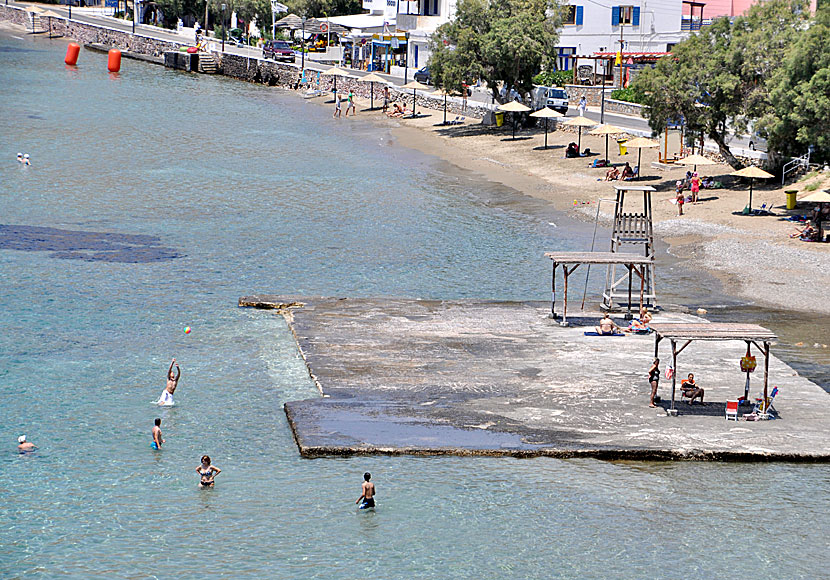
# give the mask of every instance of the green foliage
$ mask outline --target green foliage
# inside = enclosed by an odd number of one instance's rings
[[[746,132],[748,120],[759,117],[770,106],[766,84],[783,61],[793,42],[805,29],[809,14],[805,0],[771,0],[754,5],[745,15],[732,21],[722,17],[673,48],[673,56],[661,59],[654,68],[643,70],[631,85],[644,95],[645,104],[649,106],[649,124],[656,131],[660,133],[668,122],[684,120],[691,131],[703,131],[718,144],[722,155],[734,166],[740,165],[729,150],[726,141],[727,131]]]
[[[560,23],[558,7],[554,0],[459,0],[454,20],[440,26],[430,40],[432,54],[429,63],[431,75],[437,85],[447,90],[461,90],[462,84],[481,79],[487,82],[495,98],[499,98],[499,85],[512,86],[523,92],[532,90],[533,77],[538,71],[553,62]]]
[[[573,71],[552,70],[542,72],[533,77],[533,83],[537,85],[548,86],[555,86],[562,87],[566,84],[572,83],[573,79]]]
[[[362,4],[361,0],[287,0],[283,3],[289,8],[289,12],[305,18],[346,15],[358,13],[362,13]]]
[[[817,12],[814,22],[793,45],[782,65],[775,73],[768,84],[770,106],[757,124],[769,134],[768,142],[770,147],[784,154],[796,156],[805,153],[809,144],[816,147],[817,159],[830,160],[830,68],[830,6],[826,6]]]
[[[629,88],[617,89],[611,92],[610,98],[613,99],[632,103],[645,104],[647,98],[637,86],[631,86]]]

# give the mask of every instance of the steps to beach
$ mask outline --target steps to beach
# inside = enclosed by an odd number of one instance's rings
[[[219,69],[216,60],[213,54],[207,53],[200,53],[198,64],[198,72],[205,74],[219,74]]]
[[[26,28],[29,33],[34,34],[39,34],[47,32],[42,23],[40,17],[37,13],[32,12],[27,15],[26,22]]]

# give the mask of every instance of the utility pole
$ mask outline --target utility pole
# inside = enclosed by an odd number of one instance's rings
[[[619,87],[617,88],[623,89],[623,50],[624,42],[623,38],[624,26],[622,20],[622,11],[621,9],[620,20],[620,41],[619,39],[620,47],[620,74]]]
[[[223,54],[225,50],[225,38],[226,34],[225,23],[225,16],[226,4],[222,2],[221,6],[222,18],[222,43],[221,48]]]

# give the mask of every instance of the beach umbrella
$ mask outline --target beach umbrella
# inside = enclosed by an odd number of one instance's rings
[[[660,146],[656,140],[641,137],[629,140],[624,143],[625,147],[638,148],[637,178],[639,179],[640,175],[641,158],[642,148],[654,148]]]
[[[594,129],[589,133],[596,135],[605,135],[606,141],[605,156],[606,162],[609,157],[608,147],[609,149],[609,136],[613,134],[621,134],[626,132],[625,129],[609,124],[603,124]]]
[[[516,101],[511,101],[507,103],[500,105],[497,107],[500,111],[509,112],[511,113],[511,119],[513,127],[513,138],[515,141],[515,119],[513,119],[513,114],[517,112],[524,112],[532,110],[523,104]]]
[[[447,125],[447,98],[451,94],[440,88],[435,91],[429,94],[432,96],[443,96],[444,100],[444,110],[443,112],[444,116],[442,125]]]
[[[374,109],[373,101],[373,97],[374,89],[373,91],[374,83],[377,82],[387,84],[389,82],[378,75],[374,73],[367,74],[369,75],[357,78],[359,82],[370,82],[370,108]]]
[[[579,128],[578,139],[578,149],[581,150],[581,132],[583,127],[592,127],[597,125],[597,123],[583,116],[578,116],[563,123],[566,125],[571,126],[576,126]]]
[[[545,107],[529,115],[532,117],[539,118],[545,118],[545,144],[544,148],[547,149],[548,145],[548,123],[550,118],[554,118],[563,117],[564,115],[547,107]]]
[[[811,203],[830,203],[830,190],[826,190],[813,193],[801,199],[800,201]]]
[[[337,77],[347,77],[351,76],[349,72],[345,70],[335,66],[321,73],[324,75],[334,76],[333,90],[336,94],[337,88]]]
[[[419,82],[414,80],[406,84],[401,87],[403,89],[413,89],[413,109],[412,116],[414,119],[416,112],[416,90],[426,90],[430,88],[430,87]]]
[[[701,155],[697,154],[693,154],[679,160],[676,162],[684,165],[693,165],[693,171],[696,172],[697,165],[713,165],[717,164],[717,163]]]
[[[41,18],[46,17],[48,18],[49,34],[49,38],[53,38],[52,34],[51,23],[53,17],[62,18],[62,16],[56,13],[47,10],[41,13],[40,16]]]
[[[731,173],[729,175],[742,177],[746,177],[750,179],[749,200],[748,208],[751,213],[753,182],[755,178],[767,179],[775,176],[755,166],[749,166],[745,168]]]
[[[297,15],[292,13],[275,22],[275,28],[282,28],[301,29],[303,26],[303,22],[301,18]]]

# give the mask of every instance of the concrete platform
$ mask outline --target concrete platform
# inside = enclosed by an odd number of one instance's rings
[[[667,416],[670,381],[661,380],[662,409],[648,408],[647,370],[654,354],[653,336],[591,337],[582,334],[598,321],[600,313],[570,319],[574,325],[565,329],[548,317],[549,304],[476,301],[439,301],[396,299],[353,299],[256,296],[240,299],[240,306],[282,309],[323,398],[286,403],[285,409],[302,456],[353,454],[430,454],[592,457],[615,459],[672,459],[830,461],[830,395],[773,356],[770,363],[770,386],[780,387],[774,403],[780,418],[764,422],[725,421],[725,401],[743,395],[745,377],[738,365],[746,347],[743,342],[691,343],[679,361],[681,376],[693,371],[706,393],[704,406],[678,402],[679,416]],[[702,321],[687,314],[659,313],[654,323]],[[761,396],[759,372],[749,396]],[[666,345],[661,345],[662,370],[670,358]]]

